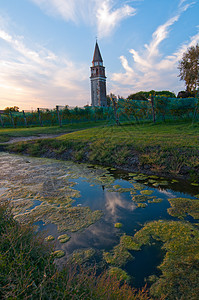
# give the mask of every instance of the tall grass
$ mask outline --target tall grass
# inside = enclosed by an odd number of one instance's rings
[[[131,288],[127,283],[122,283],[114,276],[108,276],[106,272],[97,277],[94,271],[88,270],[77,266],[71,265],[64,266],[59,272],[53,261],[51,254],[52,249],[44,243],[42,237],[35,233],[32,227],[21,225],[14,220],[9,208],[8,204],[1,204],[0,207],[0,298],[3,299],[89,299],[120,299],[145,300],[150,299],[146,290],[136,291]]]

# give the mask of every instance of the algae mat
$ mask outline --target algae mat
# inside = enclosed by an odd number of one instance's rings
[[[58,231],[64,231],[68,230],[73,232],[89,226],[99,220],[102,214],[100,211],[91,211],[89,207],[71,207],[71,204],[80,196],[80,192],[74,188],[76,183],[69,179],[77,177],[80,171],[77,167],[75,170],[75,165],[69,163],[64,165],[60,162],[50,160],[42,159],[26,158],[19,156],[4,154],[0,154],[0,186],[1,190],[0,199],[2,201],[9,201],[14,215],[17,220],[23,223],[42,221],[46,224],[52,223],[57,226]]]
[[[154,244],[157,240],[165,243],[166,240],[158,235],[154,237],[154,233],[164,229],[158,225],[163,224],[169,228],[165,222],[157,220],[166,220],[170,222],[174,222],[183,228],[184,223],[179,223],[179,218],[186,223],[192,222],[193,229],[198,231],[198,199],[199,191],[197,186],[187,185],[192,193],[185,189],[184,193],[178,188],[186,185],[172,179],[168,180],[151,175],[120,172],[113,168],[106,168],[97,166],[39,158],[26,157],[4,153],[0,153],[0,201],[10,201],[15,218],[23,223],[31,222],[37,225],[38,230],[43,230],[46,243],[54,244],[57,251],[54,256],[57,262],[61,264],[68,260],[73,262],[89,264],[93,262],[96,268],[107,268],[111,274],[116,274],[133,282],[133,286],[140,287],[145,284],[145,279],[150,275],[159,276],[160,269],[164,275],[163,268],[157,269],[156,267],[165,261],[163,256],[158,257]],[[145,240],[141,233],[149,222],[153,228],[152,238]],[[168,223],[173,229],[174,223]],[[149,260],[145,260],[148,254]]]

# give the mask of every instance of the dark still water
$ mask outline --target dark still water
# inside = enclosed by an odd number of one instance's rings
[[[106,168],[89,165],[45,159],[40,159],[0,153],[0,201],[10,200],[13,206],[13,213],[20,222],[25,222],[35,216],[36,220],[37,230],[42,231],[46,237],[52,234],[56,249],[65,251],[65,256],[55,262],[62,265],[78,250],[94,249],[95,253],[89,261],[98,264],[98,270],[111,267],[103,259],[103,252],[111,251],[120,241],[120,237],[124,234],[132,236],[148,222],[156,220],[178,220],[169,215],[167,210],[170,206],[168,199],[173,198],[186,198],[195,199],[194,195],[199,194],[198,187],[182,181],[168,180],[154,176],[121,172],[111,168]],[[156,243],[149,246],[144,246],[141,251],[130,251],[134,259],[127,262],[122,267],[132,278],[132,282],[135,287],[142,287],[147,277],[153,274],[160,275],[157,267],[162,261],[164,253],[161,249],[161,245]],[[60,243],[58,237],[63,234],[70,236],[70,240],[65,243]],[[96,218],[92,215],[94,211],[100,211]],[[192,217],[187,217],[188,222],[192,222]],[[118,222],[120,228],[115,227]],[[88,206],[91,210],[86,210]]]

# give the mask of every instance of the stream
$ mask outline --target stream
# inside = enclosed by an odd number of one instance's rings
[[[124,172],[113,168],[48,159],[27,157],[0,152],[0,200],[5,201],[9,200],[12,206],[12,210],[16,219],[23,223],[35,218],[36,230],[40,232],[46,237],[52,235],[54,239],[55,249],[64,251],[65,255],[55,262],[60,266],[64,264],[67,260],[80,250],[93,249],[93,256],[87,260],[97,265],[97,271],[109,267],[103,259],[103,252],[112,250],[120,241],[120,237],[124,234],[132,236],[148,222],[156,220],[178,220],[167,212],[170,205],[168,199],[175,198],[184,198],[195,199],[195,195],[199,195],[199,187],[182,180],[168,179],[151,175]],[[134,287],[142,287],[146,283],[145,279],[150,275],[154,274],[159,275],[157,267],[163,259],[164,252],[159,244],[147,246],[143,246],[142,251],[130,251],[134,258],[122,267],[132,278]],[[58,237],[66,233],[70,238],[67,242],[61,243]],[[185,220],[189,222],[196,222],[191,216],[187,215]]]

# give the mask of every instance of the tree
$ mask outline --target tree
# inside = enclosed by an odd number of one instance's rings
[[[156,91],[152,90],[148,92],[144,91],[142,91],[132,94],[127,97],[127,99],[138,100],[147,100],[150,96],[151,95],[166,97],[172,98],[176,98],[176,96],[173,92],[167,91]]]
[[[15,106],[13,107],[7,107],[4,109],[5,113],[9,113],[10,111],[13,112],[19,112],[19,107]]]
[[[196,92],[197,88],[199,88],[199,47],[198,43],[195,47],[193,46],[187,49],[187,52],[184,53],[182,58],[183,59],[179,61],[178,69],[180,70],[180,75],[179,73],[180,80],[184,80],[186,85],[186,88],[187,92]]]

